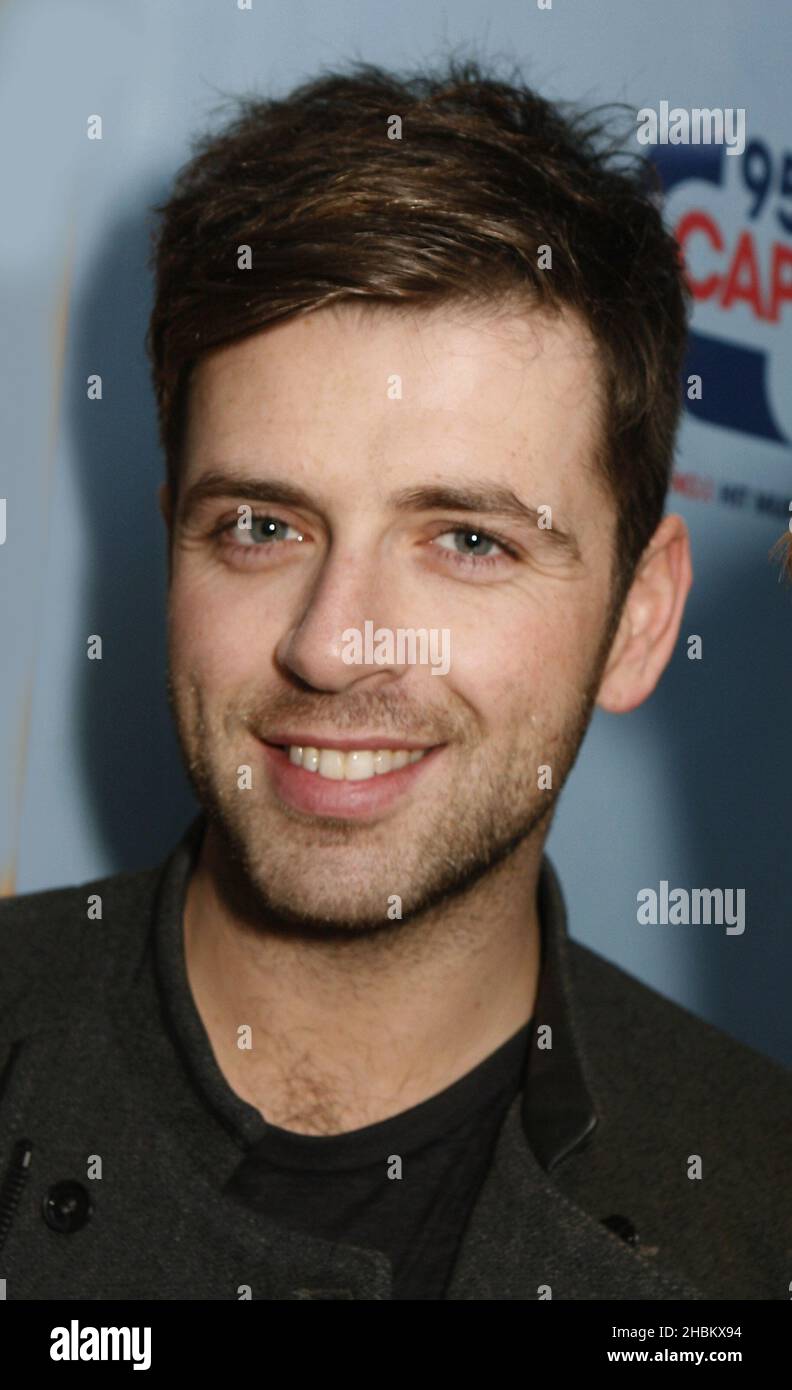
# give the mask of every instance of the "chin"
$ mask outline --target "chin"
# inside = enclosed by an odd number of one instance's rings
[[[271,927],[273,916],[284,935],[309,937],[319,940],[325,940],[386,933],[401,925],[400,919],[392,919],[387,916],[388,897],[384,894],[373,901],[361,902],[359,898],[344,898],[331,900],[305,899],[296,894],[282,901],[277,897],[266,896],[267,915]]]

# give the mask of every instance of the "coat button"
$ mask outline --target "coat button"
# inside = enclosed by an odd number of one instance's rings
[[[632,1222],[624,1216],[619,1214],[614,1214],[602,1219],[603,1225],[630,1245],[637,1245],[639,1241],[638,1234]]]
[[[43,1201],[43,1215],[50,1228],[61,1233],[73,1233],[84,1226],[93,1212],[93,1204],[91,1198],[83,1185],[74,1180],[64,1180],[52,1186]]]

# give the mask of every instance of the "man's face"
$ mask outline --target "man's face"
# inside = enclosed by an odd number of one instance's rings
[[[387,925],[390,895],[401,897],[402,921],[469,884],[548,824],[546,818],[574,760],[596,695],[610,604],[615,506],[595,470],[597,359],[583,327],[575,319],[551,320],[529,310],[487,319],[447,309],[408,317],[344,304],[277,327],[207,356],[194,372],[182,481],[174,519],[170,613],[170,697],[193,785],[250,900],[297,926],[371,930]],[[397,645],[399,629],[435,631],[434,664]],[[350,663],[350,628],[361,632],[360,662]],[[297,765],[287,745],[317,750]],[[400,757],[374,757],[374,750],[400,750]]]

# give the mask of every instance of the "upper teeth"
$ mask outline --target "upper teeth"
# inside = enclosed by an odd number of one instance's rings
[[[424,755],[425,750],[355,750],[345,751],[325,748],[321,749],[290,745],[288,750],[290,762],[307,770],[333,780],[365,780],[379,774],[388,773],[420,760]]]

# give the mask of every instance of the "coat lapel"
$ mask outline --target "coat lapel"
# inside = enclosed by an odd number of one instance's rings
[[[638,1248],[628,1245],[564,1195],[539,1164],[526,1143],[521,1114],[521,1097],[516,1098],[501,1129],[492,1162],[467,1226],[446,1297],[451,1300],[638,1300],[701,1299],[706,1296],[674,1274],[653,1268]]]

